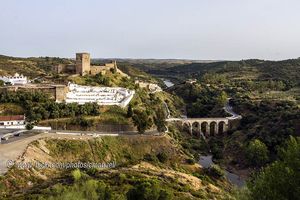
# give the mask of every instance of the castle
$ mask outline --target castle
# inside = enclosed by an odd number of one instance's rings
[[[134,90],[129,90],[125,88],[117,87],[100,87],[82,86],[74,84],[69,83],[68,86],[64,85],[46,84],[27,84],[27,78],[21,75],[21,77],[17,74],[13,77],[9,77],[8,76],[9,80],[4,79],[5,82],[11,82],[11,85],[7,85],[0,88],[0,92],[17,91],[24,91],[31,92],[40,91],[48,95],[57,102],[75,103],[82,104],[90,102],[95,102],[101,105],[116,105],[124,107],[129,103],[135,94]],[[121,71],[117,67],[116,61],[99,66],[91,65],[90,60],[90,53],[76,53],[76,64],[60,64],[51,68],[57,73],[77,74],[82,76],[87,75],[105,74],[108,71],[113,71],[123,76],[130,78],[129,76]]]
[[[60,64],[56,66],[53,67],[53,71],[55,71],[57,73],[73,73],[78,74],[82,76],[89,74],[91,75],[95,75],[101,73],[101,74],[105,74],[105,72],[109,70],[113,70],[117,72],[120,72],[120,70],[118,70],[116,61],[114,61],[110,63],[105,63],[105,64],[101,66],[91,65],[90,60],[90,54],[88,53],[76,53],[76,63],[75,65],[69,64]]]

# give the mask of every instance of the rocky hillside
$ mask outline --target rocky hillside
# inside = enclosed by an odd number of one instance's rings
[[[0,181],[0,193],[3,199],[58,199],[74,199],[97,199],[104,195],[109,196],[107,199],[133,199],[139,195],[149,195],[155,199],[232,199],[231,194],[229,193],[231,186],[222,178],[218,178],[211,173],[202,169],[200,165],[189,162],[190,158],[175,144],[173,140],[166,136],[131,136],[129,137],[103,137],[95,139],[85,140],[47,139],[41,139],[30,144],[24,154]],[[47,168],[39,168],[35,166],[28,169],[21,169],[17,166],[23,163],[35,163],[80,162],[87,163],[87,162],[102,163],[107,163],[116,162],[116,168],[67,169]],[[143,194],[138,194],[141,189]]]

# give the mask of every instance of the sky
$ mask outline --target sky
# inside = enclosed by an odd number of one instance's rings
[[[0,54],[21,57],[38,56],[75,57],[75,52],[89,52],[93,58],[151,58],[213,60],[235,60],[255,58],[259,59],[278,60],[300,57],[300,0],[294,0],[41,0],[0,0]]]

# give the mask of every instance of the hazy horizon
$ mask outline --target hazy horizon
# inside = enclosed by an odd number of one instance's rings
[[[226,1],[208,0],[194,0],[186,1],[174,0],[154,1],[132,0],[123,1],[119,0],[105,1],[90,0],[86,1],[80,0],[69,0],[61,1],[57,0],[45,1],[30,0],[24,1],[11,0],[2,2],[3,7],[0,14],[0,23],[1,27],[0,38],[0,54],[4,55],[22,57],[37,57],[44,56],[74,58],[76,52],[86,51],[90,53],[92,58],[147,59],[219,60],[236,60],[249,59],[280,60],[291,59],[300,57],[300,28],[299,24],[300,14],[300,2],[293,0],[282,1],[278,0],[247,0],[243,1],[231,0]]]

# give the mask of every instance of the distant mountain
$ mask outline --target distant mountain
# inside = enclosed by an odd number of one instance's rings
[[[253,80],[258,79],[272,79],[290,81],[296,84],[300,84],[300,59],[292,59],[280,61],[268,61],[253,59],[249,60],[233,61],[221,61],[201,63],[194,62],[188,63],[158,63],[160,62],[148,63],[146,64],[137,62],[131,64],[135,67],[146,72],[154,75],[182,80],[189,78],[200,78],[206,73],[211,73],[224,74],[227,78],[238,79],[249,79]]]

